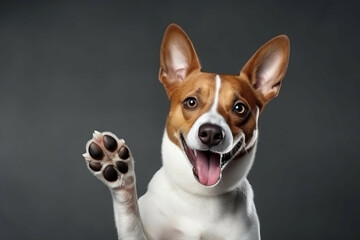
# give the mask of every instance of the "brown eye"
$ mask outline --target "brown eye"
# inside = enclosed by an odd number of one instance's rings
[[[238,114],[238,115],[242,117],[246,117],[249,111],[247,106],[243,103],[242,102],[238,102],[234,104],[233,111]]]
[[[183,103],[184,107],[189,110],[195,109],[198,105],[198,103],[196,99],[197,98],[191,97],[189,97],[185,99]]]

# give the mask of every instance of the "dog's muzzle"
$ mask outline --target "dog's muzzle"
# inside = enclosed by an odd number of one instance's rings
[[[209,150],[206,150],[193,149],[188,146],[182,134],[180,134],[181,140],[183,147],[184,151],[186,155],[193,167],[193,173],[195,177],[202,185],[207,186],[215,186],[221,179],[222,171],[229,162],[241,151],[243,144],[243,138],[241,138],[229,152],[225,153],[218,153],[210,150],[214,146],[218,145],[222,141],[223,137],[221,128],[215,125],[207,124],[203,124],[199,129],[199,139],[207,146]]]

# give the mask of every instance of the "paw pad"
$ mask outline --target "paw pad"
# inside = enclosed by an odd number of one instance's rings
[[[108,151],[113,152],[117,149],[118,145],[116,140],[111,136],[107,135],[104,135],[103,140],[104,146]]]
[[[91,169],[96,172],[100,171],[102,167],[101,163],[97,162],[90,162],[89,165],[90,169]]]
[[[120,173],[121,172],[122,174],[126,174],[128,171],[128,165],[125,163],[120,161],[116,163],[116,166]]]
[[[104,156],[104,154],[102,150],[99,145],[94,142],[93,142],[89,145],[89,149],[88,150],[91,157],[96,160],[101,160]]]
[[[116,181],[118,177],[118,174],[113,165],[109,165],[104,169],[103,174],[104,177],[107,181],[112,182]]]
[[[129,158],[129,152],[127,148],[128,147],[122,146],[124,147],[121,147],[118,153],[120,158],[123,159],[124,159],[124,160]]]

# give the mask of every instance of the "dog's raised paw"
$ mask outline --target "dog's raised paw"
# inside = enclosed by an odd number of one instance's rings
[[[86,147],[86,151],[83,155],[86,161],[87,166],[92,173],[109,187],[114,189],[131,188],[134,184],[133,160],[130,152],[123,139],[118,139],[117,136],[110,132],[102,132],[94,131],[92,139],[87,142]]]

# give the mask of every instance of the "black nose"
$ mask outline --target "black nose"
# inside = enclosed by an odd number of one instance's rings
[[[223,139],[223,136],[222,129],[220,126],[212,124],[207,123],[200,126],[199,130],[198,135],[202,143],[203,143],[209,147],[210,149],[210,147],[218,145]]]

